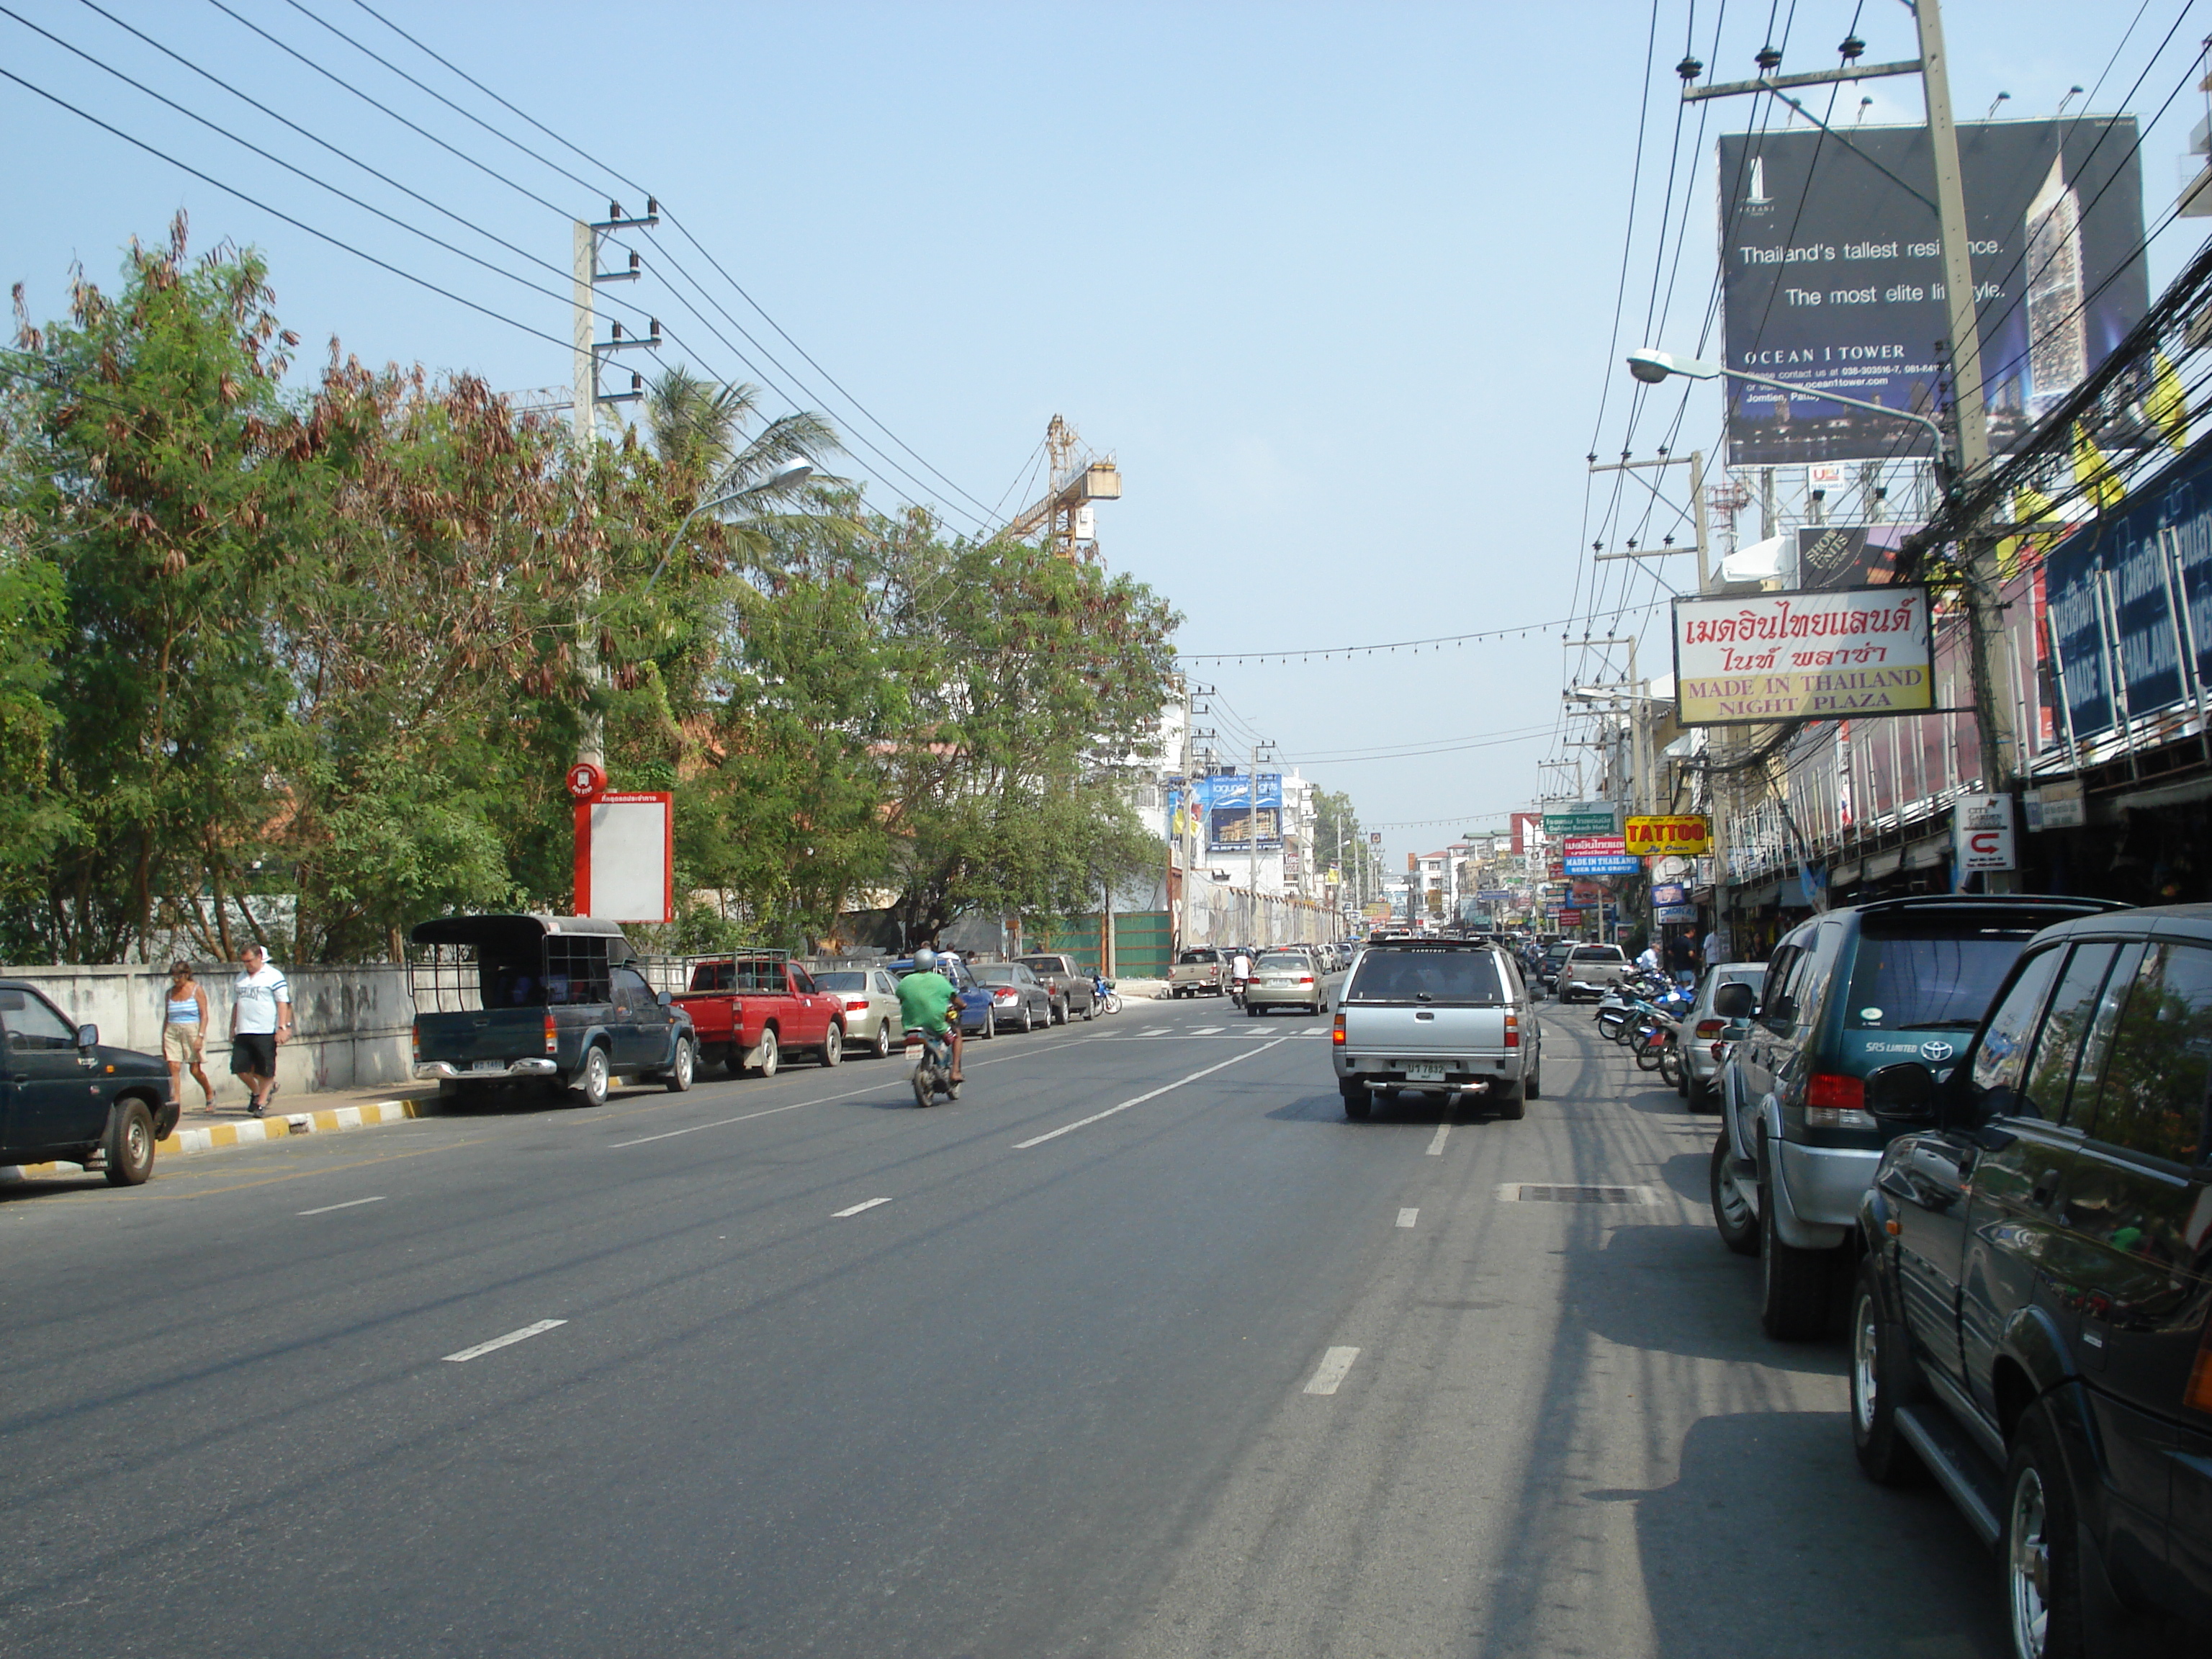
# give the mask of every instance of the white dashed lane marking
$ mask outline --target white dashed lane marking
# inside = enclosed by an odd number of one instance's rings
[[[446,1362],[464,1363],[554,1329],[568,1322],[562,1319],[544,1320],[475,1346],[442,1357]]]
[[[1093,1115],[1014,1145],[1014,1150],[1027,1150],[1109,1117],[1165,1094],[1264,1052],[1273,1044],[1245,1050],[1226,1060]]]
[[[299,1216],[305,1217],[313,1216],[386,1200],[382,1195],[362,1198],[296,1212]]]
[[[1357,1346],[1333,1346],[1327,1350],[1316,1370],[1304,1386],[1304,1392],[1308,1395],[1329,1395],[1335,1394],[1360,1352]]]
[[[1396,1227],[1402,1229],[1413,1229],[1416,1224],[1419,1212],[1418,1208],[1400,1208],[1397,1214]]]
[[[1431,1156],[1440,1156],[1445,1146],[1450,1126],[1447,1124],[1439,1126],[1426,1150],[1426,1154]]]
[[[854,1216],[879,1206],[884,1205],[891,1201],[888,1196],[874,1198],[832,1213],[832,1218],[844,1218]]]

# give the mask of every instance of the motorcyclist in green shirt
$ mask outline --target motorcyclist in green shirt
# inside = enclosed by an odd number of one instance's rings
[[[899,980],[896,988],[904,1029],[922,1030],[948,1037],[951,1049],[951,1083],[957,1085],[962,1082],[963,1035],[957,1018],[947,1019],[947,1012],[957,1001],[958,991],[949,976],[940,969],[936,953],[926,945],[914,952],[914,971]]]

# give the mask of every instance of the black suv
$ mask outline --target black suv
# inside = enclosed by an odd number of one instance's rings
[[[1956,1066],[1943,1078],[1913,1062],[1877,1069],[1866,1079],[1867,1109],[1901,1133],[1887,1146],[1860,1214],[1867,1243],[1852,1307],[1851,1420],[1859,1462],[1875,1480],[1893,1485],[1930,1469],[1987,1542],[2001,1544],[2013,1650],[2024,1659],[2105,1651],[2212,1653],[2212,904],[2087,916],[2041,931],[2025,950]]]
[[[100,1044],[96,1025],[76,1025],[30,982],[0,979],[0,1036],[6,1050],[0,1057],[0,1166],[54,1161],[73,1162],[102,1172],[112,1185],[134,1185],[145,1182],[153,1169],[157,1141],[174,1130],[180,1108],[170,1099],[167,1065],[158,1057]]]

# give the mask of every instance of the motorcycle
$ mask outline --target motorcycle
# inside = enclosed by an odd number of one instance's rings
[[[950,1101],[957,1101],[963,1085],[951,1080],[951,1042],[947,1036],[910,1027],[905,1034],[909,1049],[919,1044],[921,1053],[909,1079],[918,1108],[927,1108],[933,1103],[934,1097],[940,1092]]]
[[[1094,981],[1094,992],[1098,1009],[1102,1013],[1111,1014],[1121,1011],[1121,1000],[1115,988],[1115,982],[1100,976]]]

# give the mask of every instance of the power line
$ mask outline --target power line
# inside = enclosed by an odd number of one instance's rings
[[[1573,617],[1450,635],[1361,644],[1296,648],[1273,647],[1265,650],[1179,655],[1179,660],[1188,665],[1229,663],[1264,665],[1271,661],[1286,664],[1295,661],[1384,653],[1404,648],[1416,649],[1527,635],[1571,625],[1584,617]],[[1665,601],[1656,599],[1643,608],[1647,612]]]
[[[95,116],[0,65],[0,76],[142,150],[301,231],[416,285],[520,331],[566,349],[573,344],[469,299],[414,273],[407,271],[311,225],[173,156]]]

